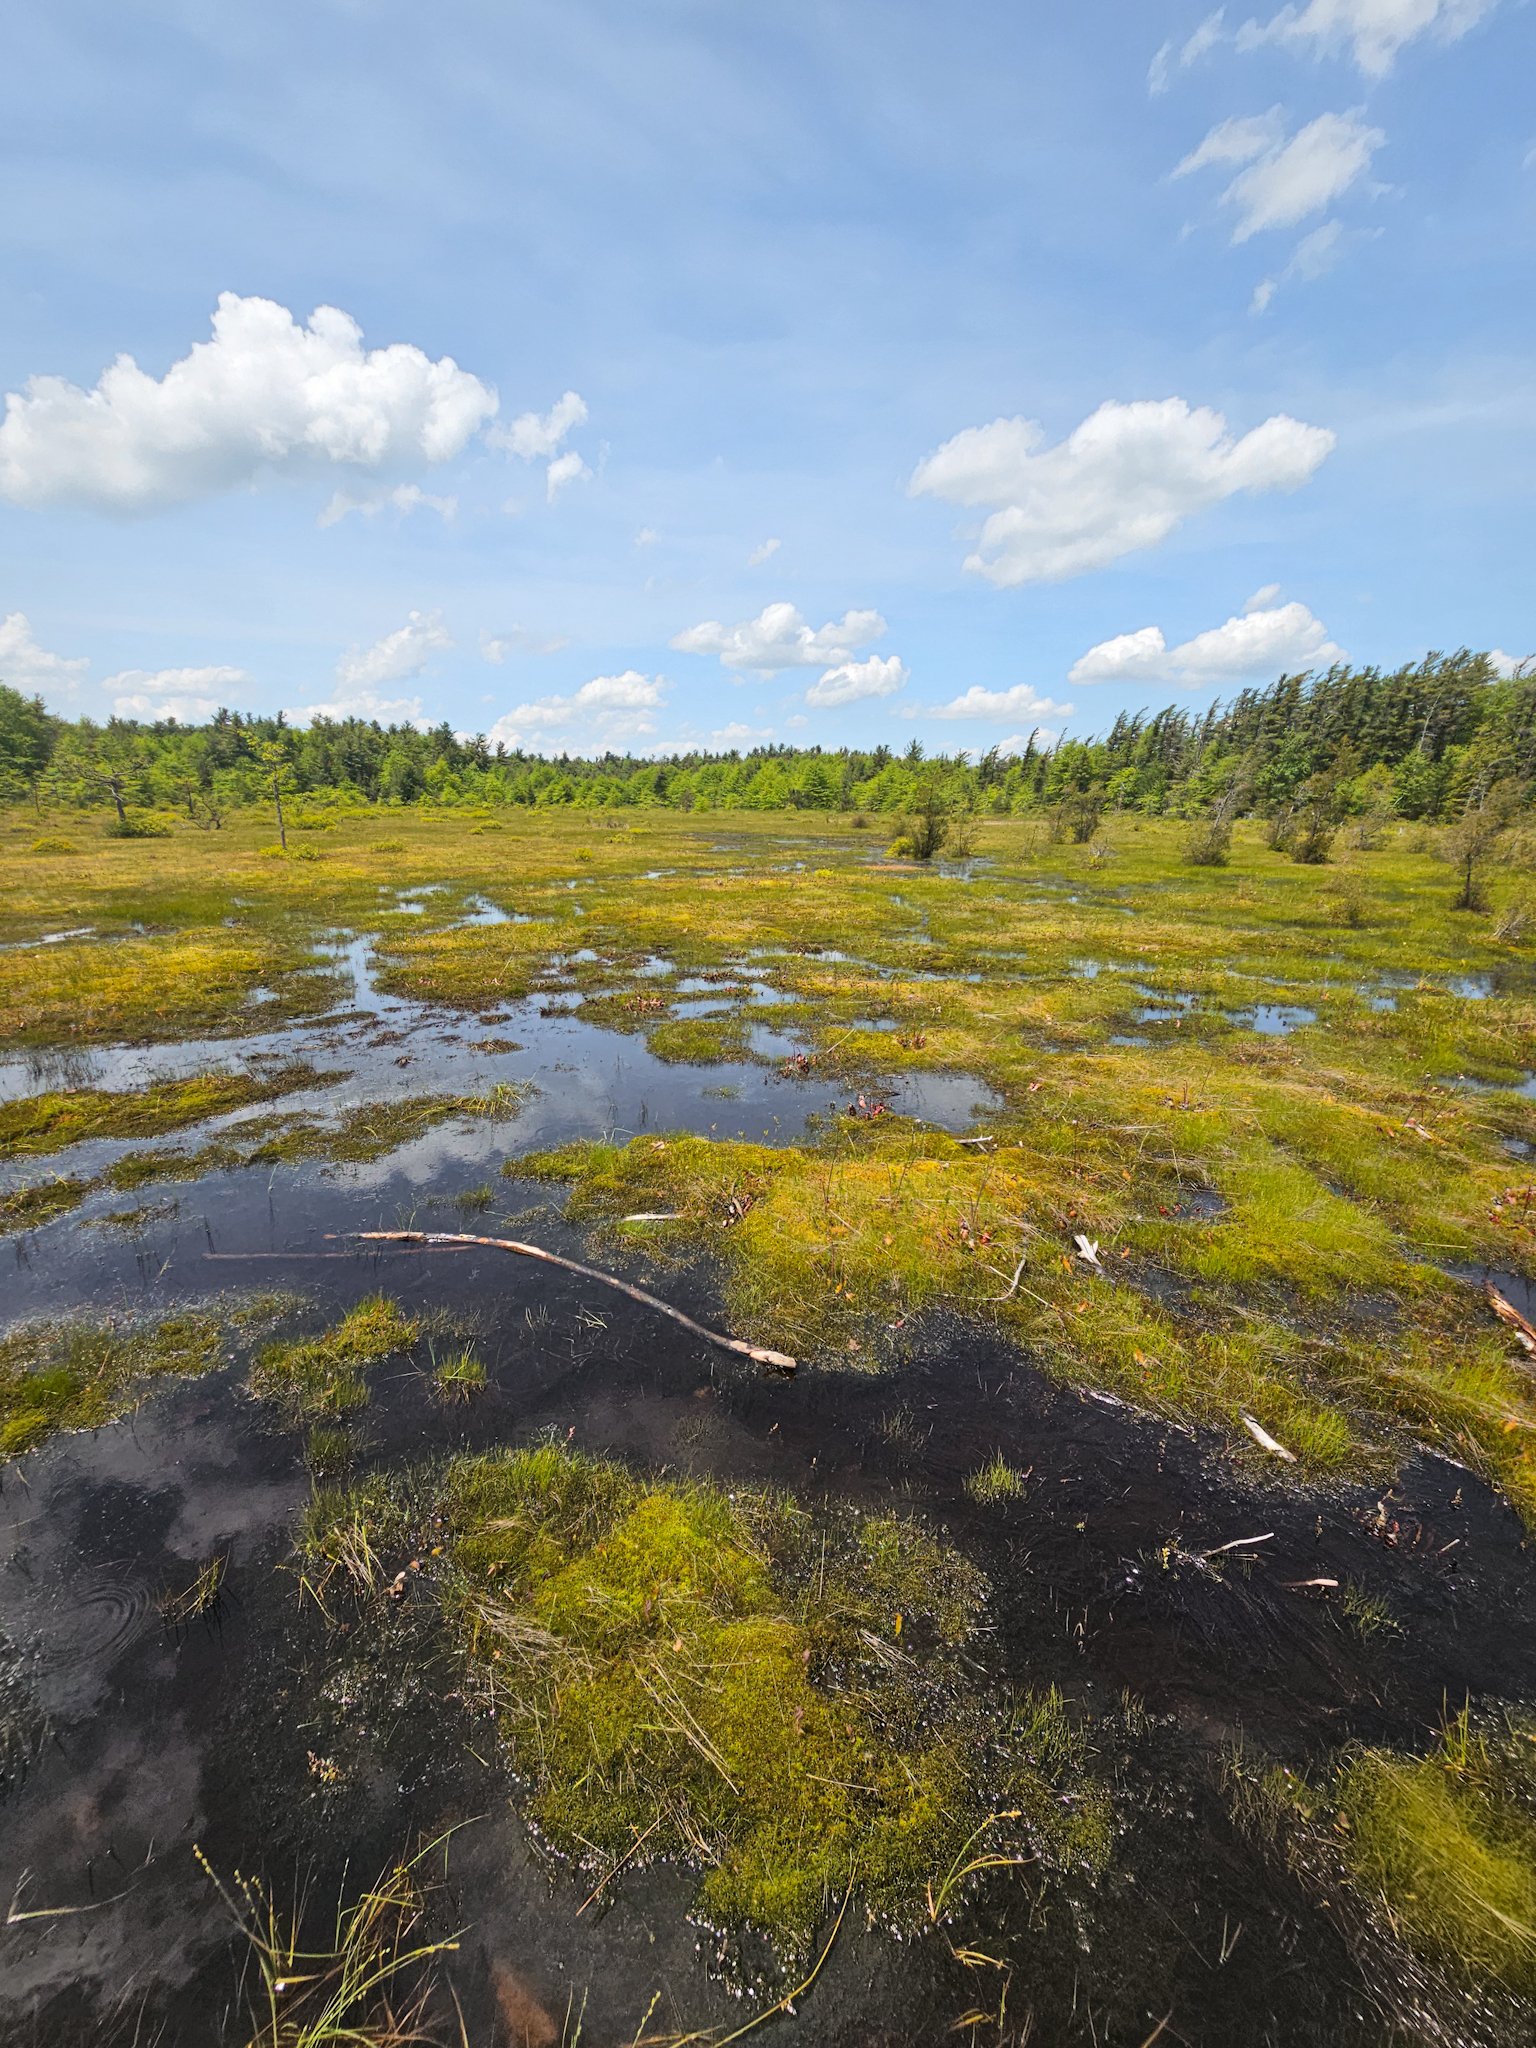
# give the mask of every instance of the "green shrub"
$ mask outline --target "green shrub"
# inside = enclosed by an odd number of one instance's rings
[[[122,818],[114,818],[104,827],[105,836],[123,839],[146,839],[170,837],[174,829],[173,822],[163,817],[149,812],[131,813]]]

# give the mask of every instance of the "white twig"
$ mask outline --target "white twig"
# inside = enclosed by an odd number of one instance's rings
[[[659,1312],[713,1344],[792,1375],[797,1369],[796,1358],[771,1348],[755,1346],[711,1330],[672,1305],[614,1275],[525,1242],[461,1233],[429,1233],[414,1231],[369,1231],[333,1234],[357,1241],[398,1243],[431,1248],[455,1249],[467,1246],[491,1248],[548,1263],[614,1289]]]

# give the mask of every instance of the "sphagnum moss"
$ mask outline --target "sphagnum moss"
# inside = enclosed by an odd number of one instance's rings
[[[339,1073],[321,1073],[302,1063],[264,1074],[212,1073],[177,1081],[160,1082],[138,1090],[116,1092],[90,1089],[56,1092],[0,1104],[0,1158],[39,1156],[88,1139],[147,1137],[182,1128],[263,1100],[342,1079]]]
[[[1380,1469],[1418,1437],[1434,1440],[1491,1475],[1529,1517],[1536,1517],[1536,1392],[1476,1292],[1405,1252],[1385,1228],[1315,1184],[1299,1211],[1278,1207],[1277,1187],[1294,1195],[1305,1173],[1282,1162],[1256,1186],[1233,1174],[1234,1211],[1216,1221],[1171,1220],[1179,1191],[1162,1156],[1147,1151],[1113,1167],[1086,1131],[1065,1171],[1054,1126],[1016,1125],[1023,1135],[983,1149],[891,1119],[835,1124],[816,1145],[777,1148],[676,1134],[618,1145],[586,1144],[515,1160],[509,1171],[570,1183],[569,1214],[608,1225],[631,1213],[661,1211],[675,1218],[648,1228],[643,1249],[658,1261],[707,1251],[721,1264],[730,1322],[741,1334],[806,1357],[877,1369],[898,1350],[914,1317],[943,1307],[984,1321],[1019,1341],[1060,1378],[1110,1387],[1141,1406],[1222,1425],[1245,1455],[1259,1457],[1242,1419],[1250,1415],[1298,1458],[1303,1473]],[[1310,1216],[1318,1231],[1297,1272],[1286,1270]],[[1079,1237],[1098,1247],[1096,1265],[1080,1251]]]
[[[714,1926],[762,1929],[787,1956],[803,1951],[826,1914],[853,1888],[879,1916],[915,1925],[977,1831],[1050,1869],[1100,1868],[1110,1849],[1108,1797],[1089,1774],[1086,1746],[1057,1694],[1017,1703],[977,1696],[971,1659],[988,1589],[975,1567],[913,1523],[898,1517],[809,1514],[781,1495],[635,1478],[618,1465],[548,1445],[451,1462],[433,1495],[450,1550],[444,1611],[528,1790],[530,1816],[552,1843],[595,1870],[658,1857],[681,1859],[698,1872],[697,1912]],[[379,1481],[317,1497],[301,1542],[313,1566],[371,1583],[367,1560],[403,1528],[397,1496]]]

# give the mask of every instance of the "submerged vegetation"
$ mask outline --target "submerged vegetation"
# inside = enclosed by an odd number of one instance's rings
[[[1113,1837],[1107,1793],[1091,1772],[1086,1741],[1057,1693],[1001,1700],[977,1694],[972,1672],[987,1583],[965,1559],[904,1517],[808,1512],[780,1494],[634,1477],[619,1465],[547,1445],[454,1461],[429,1492],[448,1547],[441,1592],[444,1613],[528,1791],[529,1816],[553,1846],[609,1878],[634,1862],[678,1858],[698,1873],[697,1912],[712,1925],[765,1932],[785,1955],[801,1954],[840,1899],[857,1890],[874,1914],[907,1927],[934,1916],[937,1893],[959,1904],[976,1839],[985,1837],[990,1868],[1031,1863],[1044,1872],[1103,1868]],[[374,1481],[318,1496],[303,1538],[311,1563],[367,1588],[381,1577],[380,1552],[410,1527],[398,1500]]]
[[[211,1174],[314,1162],[328,1165],[369,1164],[418,1139],[443,1122],[468,1116],[510,1117],[523,1093],[503,1083],[499,1094],[493,1097],[426,1096],[366,1102],[343,1111],[333,1120],[319,1114],[293,1114],[241,1123],[191,1149],[167,1147],[125,1153],[94,1176],[60,1175],[0,1195],[0,1235],[36,1228],[75,1208],[99,1191],[133,1192],[158,1183],[197,1180]],[[103,1098],[125,1126],[141,1116],[143,1098],[162,1092],[152,1088]],[[281,1091],[262,1082],[260,1098],[332,1079],[306,1068],[287,1071]],[[180,1099],[183,1123],[214,1112],[191,1107],[202,1095],[201,1083],[188,1083],[189,1094]],[[92,1221],[130,1227],[134,1219],[150,1212],[139,1210]],[[43,1097],[16,1104],[19,1125],[38,1102],[79,1099]],[[43,1111],[32,1120],[40,1129],[56,1129]],[[88,1118],[97,1114],[93,1108],[80,1112]],[[61,1145],[75,1140],[58,1136]]]
[[[59,1430],[94,1428],[125,1412],[155,1378],[204,1373],[220,1362],[225,1323],[212,1312],[187,1312],[158,1318],[124,1318],[101,1322],[67,1319],[24,1325],[0,1339],[0,1459],[20,1455]]]
[[[430,1936],[425,1926],[432,1888],[424,1868],[442,1845],[434,1841],[388,1865],[372,1883],[350,1898],[343,1893],[323,1931],[312,1926],[308,1900],[301,1894],[291,1903],[280,1903],[259,1879],[237,1873],[228,1881],[218,1874],[200,1849],[194,1852],[234,1922],[251,1967],[243,1973],[251,2028],[245,2048],[405,2048],[447,2038],[426,2026],[439,1995],[436,1966],[459,1947],[455,1935]]]
[[[91,1138],[128,1139],[155,1136],[301,1089],[319,1087],[342,1077],[334,1073],[322,1074],[304,1063],[265,1073],[209,1073],[184,1080],[159,1082],[138,1090],[114,1092],[90,1089],[51,1093],[0,1104],[0,1159],[45,1154]]]
[[[421,1320],[407,1316],[395,1302],[380,1294],[360,1302],[320,1337],[275,1341],[258,1352],[252,1376],[252,1388],[261,1396],[277,1401],[294,1422],[343,1417],[367,1405],[366,1368],[393,1354],[410,1349],[421,1333]]]

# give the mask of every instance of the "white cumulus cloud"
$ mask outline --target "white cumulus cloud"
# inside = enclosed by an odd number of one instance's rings
[[[320,719],[342,722],[351,718],[373,721],[384,726],[409,724],[424,732],[431,729],[433,722],[425,713],[420,696],[390,698],[373,688],[360,687],[353,689],[337,689],[327,702],[306,706],[286,707],[283,716],[291,725],[305,727]]]
[[[87,658],[64,657],[44,649],[37,641],[27,614],[17,611],[0,618],[0,681],[23,694],[59,692],[71,695],[90,666]]]
[[[1497,674],[1504,679],[1512,679],[1520,670],[1530,674],[1536,665],[1536,655],[1517,656],[1507,653],[1502,648],[1496,648],[1491,651],[1489,659]]]
[[[546,500],[552,504],[564,488],[574,482],[590,478],[592,472],[583,458],[574,451],[567,451],[550,462],[546,471]]]
[[[517,705],[491,724],[489,739],[508,748],[551,753],[607,750],[655,733],[654,713],[666,703],[664,678],[629,670],[615,675],[594,678],[569,695],[553,695]]]
[[[1160,628],[1152,626],[1111,638],[1094,646],[1073,665],[1067,680],[1075,685],[1109,682],[1169,684],[1193,689],[1217,683],[1299,672],[1346,659],[1343,650],[1330,639],[1324,626],[1304,604],[1294,602],[1271,608],[1253,608],[1170,648]],[[1258,594],[1262,599],[1273,595],[1272,589]]]
[[[1200,145],[1175,167],[1174,177],[1183,177],[1214,164],[1247,166],[1226,187],[1220,199],[1238,212],[1232,240],[1239,244],[1266,230],[1286,227],[1328,207],[1369,171],[1373,155],[1387,140],[1383,131],[1365,123],[1358,112],[1324,113],[1286,138],[1279,109],[1261,115],[1228,120],[1213,128]]]
[[[488,429],[487,440],[524,461],[546,460],[546,500],[552,504],[568,484],[591,477],[592,472],[583,458],[573,450],[560,451],[570,432],[588,421],[589,413],[586,403],[577,392],[568,389],[545,414],[529,411],[517,416],[509,424]]]
[[[370,690],[384,683],[397,681],[419,675],[433,654],[452,648],[454,642],[444,623],[441,611],[411,611],[405,624],[363,650],[354,649],[337,663],[336,676],[343,689]]]
[[[787,668],[837,666],[852,660],[856,649],[884,635],[886,620],[874,610],[850,610],[839,620],[812,629],[792,603],[780,602],[767,605],[757,617],[728,627],[717,621],[705,621],[676,635],[669,644],[682,652],[718,655],[724,666],[763,673],[773,673]]]
[[[777,537],[769,537],[752,550],[747,558],[747,564],[749,568],[763,565],[780,550],[781,540]]]
[[[317,524],[323,528],[335,525],[354,512],[371,519],[384,511],[393,510],[405,515],[423,509],[436,512],[446,521],[452,520],[459,509],[456,497],[430,495],[415,484],[403,484],[382,491],[357,493],[337,491],[318,516]]]
[[[1348,47],[1361,70],[1376,78],[1389,71],[1401,47],[1427,33],[1444,44],[1459,39],[1491,11],[1498,0],[1310,0],[1306,6],[1287,5],[1266,23],[1249,20],[1237,33],[1238,48],[1249,50],[1267,43],[1311,43],[1316,51]]]
[[[1040,695],[1031,685],[1019,684],[1003,690],[989,690],[977,684],[944,705],[927,707],[925,715],[938,718],[992,720],[1010,723],[1021,720],[1035,721],[1053,717],[1066,718],[1072,715],[1073,707]]]
[[[206,666],[163,669],[158,671],[126,670],[104,680],[103,690],[118,692],[112,700],[116,716],[150,721],[174,718],[181,724],[197,723],[212,716],[221,706],[231,704],[252,682],[248,672],[235,666]]]
[[[525,460],[547,459],[555,455],[570,432],[589,420],[588,408],[578,393],[567,390],[548,413],[542,415],[531,411],[519,415],[506,426],[491,429],[487,437],[492,443]]]
[[[1162,542],[1186,518],[1237,493],[1296,488],[1307,480],[1335,445],[1334,434],[1279,413],[1235,439],[1221,413],[1174,398],[1161,401],[1106,402],[1063,441],[1048,449],[1040,423],[1017,417],[962,431],[919,464],[908,487],[911,495],[930,494],[958,506],[993,506],[965,567],[1003,587],[1069,578]]]
[[[871,656],[861,661],[849,661],[828,669],[805,693],[805,703],[818,708],[830,708],[865,699],[889,696],[900,690],[908,680],[909,672],[902,659],[893,655],[888,657]]]
[[[134,513],[249,484],[266,473],[311,473],[339,465],[378,470],[413,468],[455,457],[498,407],[495,391],[446,356],[435,360],[408,343],[365,350],[357,322],[335,307],[319,307],[306,326],[273,300],[226,293],[219,296],[211,340],[196,344],[158,380],[121,354],[89,391],[56,376],[33,376],[20,394],[8,394],[0,435],[0,495],[20,505],[69,504]]]

